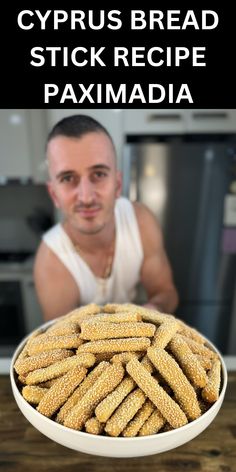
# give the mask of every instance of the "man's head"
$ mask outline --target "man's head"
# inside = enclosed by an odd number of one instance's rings
[[[48,137],[47,144],[47,155],[50,179],[48,183],[48,190],[55,204],[62,212],[67,223],[72,229],[85,234],[94,234],[100,232],[110,222],[114,215],[115,199],[121,194],[121,177],[116,166],[116,158],[114,146],[110,135],[102,125],[92,118],[85,115],[74,115],[62,120],[54,126]]]

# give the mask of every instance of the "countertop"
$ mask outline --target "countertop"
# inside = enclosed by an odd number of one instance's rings
[[[199,472],[236,472],[236,371],[229,372],[229,380],[225,398],[219,413],[209,427],[198,436],[188,443],[171,451],[141,458],[121,459],[106,458],[79,453],[57,444],[41,434],[26,420],[18,408],[13,396],[11,389],[9,377],[5,375],[0,376],[0,470],[7,472],[75,472],[148,472],[185,472]]]
[[[32,271],[33,271],[34,259],[33,257],[29,257],[29,258],[22,262],[0,262],[0,271],[1,279],[6,279],[6,277],[9,279],[14,278],[17,276],[25,276],[29,275],[33,278]]]

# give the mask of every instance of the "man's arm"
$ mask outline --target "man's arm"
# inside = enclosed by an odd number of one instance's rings
[[[164,248],[162,233],[160,227],[151,211],[146,208],[143,204],[136,202],[134,206],[139,226],[144,254],[144,259],[141,271],[141,282],[146,290],[148,298],[147,306],[153,307],[163,312],[169,313],[173,313],[178,304],[178,296],[177,291],[174,285],[171,268]]]
[[[75,308],[79,305],[79,290],[72,276],[54,253],[42,242],[37,252],[34,267],[34,278],[37,296],[42,309],[45,321],[50,320],[63,315]]]

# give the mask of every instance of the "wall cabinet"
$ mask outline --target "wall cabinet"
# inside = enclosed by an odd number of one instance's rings
[[[133,110],[124,110],[124,119],[123,130],[125,134],[132,135],[143,135],[174,134],[207,133],[236,133],[236,110],[226,109],[194,109],[190,110],[182,109],[133,109]]]
[[[183,133],[186,128],[186,117],[185,110],[177,110],[155,109],[134,109],[130,110],[124,110],[124,119],[123,130],[125,134],[131,135],[135,135],[176,134]]]
[[[236,110],[232,109],[194,109],[192,110],[185,110],[186,118],[186,129],[187,133],[218,133],[222,134],[227,133],[236,133]]]
[[[44,162],[44,149],[47,130],[45,116],[46,111],[42,110],[26,110],[12,109],[10,110],[0,110],[0,178],[2,183],[8,179],[31,179],[37,183],[45,181]]]
[[[28,127],[28,114],[27,110],[0,110],[0,171],[1,179],[8,178],[30,178],[32,173],[30,150],[30,135]]]

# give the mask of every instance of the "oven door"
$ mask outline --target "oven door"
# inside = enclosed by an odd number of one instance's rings
[[[13,280],[9,281],[0,281],[0,355],[5,356],[13,355],[12,354],[17,344],[21,341],[22,337],[26,334],[26,330],[24,316],[24,310],[22,297],[21,284],[19,280]]]

